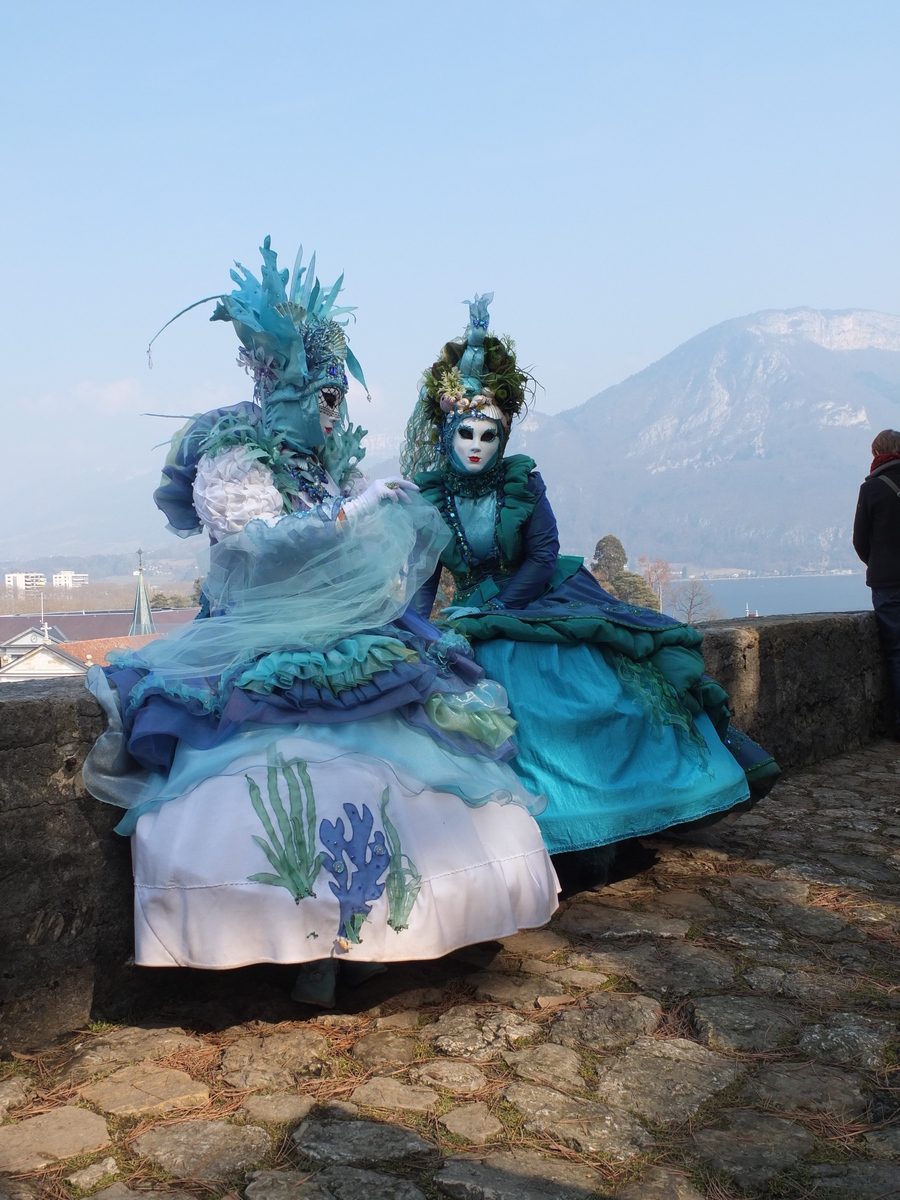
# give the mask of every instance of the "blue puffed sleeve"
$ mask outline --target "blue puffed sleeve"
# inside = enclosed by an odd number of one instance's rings
[[[533,511],[523,526],[524,560],[511,579],[496,597],[496,601],[508,608],[517,609],[525,607],[545,592],[554,574],[559,554],[559,540],[557,523],[546,493],[546,487],[539,473],[533,471],[527,479],[527,487],[537,498]]]
[[[183,538],[201,533],[202,526],[193,504],[193,486],[201,453],[200,448],[204,440],[219,420],[229,414],[243,418],[251,425],[259,420],[260,408],[252,402],[242,401],[235,405],[215,409],[196,418],[183,428],[172,440],[170,452],[163,470],[160,484],[154,493],[154,501],[167,518],[167,529]]]

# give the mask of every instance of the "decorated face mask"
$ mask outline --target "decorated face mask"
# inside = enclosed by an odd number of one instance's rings
[[[453,433],[451,451],[454,466],[462,473],[477,475],[495,463],[501,444],[500,430],[497,421],[481,417],[470,417],[460,422]]]
[[[344,398],[344,390],[338,387],[326,385],[319,392],[318,406],[320,427],[323,438],[330,434],[335,425],[341,425],[341,405]]]

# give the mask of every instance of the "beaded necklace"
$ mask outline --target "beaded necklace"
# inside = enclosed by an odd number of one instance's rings
[[[442,504],[442,515],[453,533],[467,571],[471,576],[474,566],[471,547],[466,537],[456,504],[456,497],[475,498],[484,495],[493,490],[495,495],[494,532],[490,560],[499,559],[501,555],[498,539],[499,518],[503,505],[503,482],[505,474],[505,464],[502,459],[497,465],[483,475],[493,475],[492,487],[482,487],[476,490],[471,486],[473,481],[471,476],[463,476],[456,472],[448,471],[441,482]],[[452,490],[447,480],[452,481]]]
[[[327,499],[332,497],[325,470],[315,458],[298,456],[288,468],[288,472],[295,484],[297,493],[303,492],[314,505],[321,504]]]

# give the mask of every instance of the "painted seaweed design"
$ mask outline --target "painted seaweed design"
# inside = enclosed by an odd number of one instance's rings
[[[319,837],[328,852],[323,855],[323,866],[334,878],[329,887],[340,902],[338,939],[351,943],[360,943],[360,930],[369,914],[371,903],[383,894],[385,885],[378,880],[389,867],[390,858],[382,831],[372,832],[374,819],[369,807],[363,804],[362,815],[354,804],[347,803],[342,806],[349,820],[350,835],[345,834],[344,821],[340,818],[334,823],[323,818],[319,828]],[[348,869],[345,856],[353,870]]]
[[[262,872],[248,876],[248,880],[286,888],[298,904],[303,897],[314,896],[314,886],[323,861],[323,853],[315,854],[316,807],[314,793],[306,763],[299,759],[288,762],[270,746],[267,758],[267,791],[269,803],[280,833],[279,837],[262,797],[259,786],[247,775],[251,802],[266,832],[269,841],[253,834],[253,839],[265,854],[276,873]],[[287,812],[279,788],[279,768],[289,796]]]
[[[387,806],[390,798],[389,787],[385,787],[380,808],[382,821],[389,845],[390,862],[386,885],[389,907],[388,925],[398,933],[408,927],[408,918],[418,896],[421,885],[421,877],[411,859],[403,853],[399,834],[387,814]]]

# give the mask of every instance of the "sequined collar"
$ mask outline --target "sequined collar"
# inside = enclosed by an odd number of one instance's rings
[[[505,472],[505,460],[501,458],[493,465],[483,472],[473,474],[460,472],[454,469],[451,463],[447,459],[444,474],[444,482],[447,490],[456,496],[468,498],[477,498],[502,488]]]

